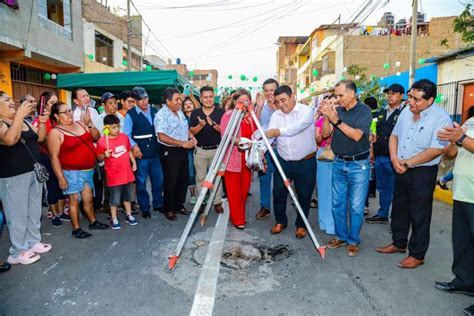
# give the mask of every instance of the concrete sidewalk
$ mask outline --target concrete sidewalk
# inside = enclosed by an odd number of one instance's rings
[[[345,249],[327,250],[326,262],[322,262],[308,238],[297,240],[294,236],[294,212],[289,204],[290,224],[282,234],[274,236],[268,232],[274,223],[273,217],[258,221],[253,217],[258,210],[258,179],[251,188],[253,193],[248,202],[248,226],[242,232],[229,225],[218,281],[214,315],[403,315],[462,315],[462,309],[473,303],[473,299],[467,296],[446,294],[434,289],[433,281],[451,281],[450,267],[452,258],[451,233],[451,207],[435,201],[434,207],[430,248],[424,265],[415,270],[402,270],[396,266],[404,255],[382,255],[375,252],[376,247],[390,242],[389,225],[363,225],[360,256],[352,258],[346,256]],[[122,230],[92,231],[93,237],[87,240],[72,239],[70,226],[67,222],[60,228],[52,228],[50,222],[44,218],[42,230],[44,241],[53,244],[53,252],[43,255],[40,261],[30,266],[13,266],[11,271],[0,275],[0,315],[189,315],[200,273],[217,216],[212,212],[209,222],[202,228],[197,224],[174,271],[168,271],[168,257],[174,249],[188,218],[181,215],[176,223],[167,221],[162,214],[154,213],[149,221],[139,218],[139,226],[128,226],[121,216]],[[9,244],[5,230],[0,247],[0,256],[6,260]],[[318,238],[325,243],[331,238],[315,229]],[[317,226],[316,211],[312,210],[310,218],[313,228]],[[371,214],[375,213],[377,201],[371,198]],[[239,258],[235,257],[234,249],[239,249]],[[100,220],[106,220],[104,215],[100,214]]]

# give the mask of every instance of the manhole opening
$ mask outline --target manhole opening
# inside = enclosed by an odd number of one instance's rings
[[[293,255],[293,251],[289,249],[288,245],[279,245],[271,247],[260,245],[255,245],[238,243],[234,243],[224,249],[221,260],[221,265],[227,268],[238,270],[243,270],[255,264],[270,263],[279,262]]]

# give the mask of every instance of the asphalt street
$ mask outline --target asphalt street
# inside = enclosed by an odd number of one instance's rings
[[[274,223],[273,217],[258,221],[253,217],[259,208],[258,180],[254,180],[248,202],[247,215],[248,221],[247,228],[241,232],[229,224],[226,232],[212,315],[462,315],[462,308],[474,303],[474,299],[467,296],[442,293],[433,287],[434,280],[447,281],[453,279],[450,270],[452,256],[451,233],[451,206],[435,202],[431,230],[431,243],[424,265],[414,270],[404,270],[397,267],[398,262],[403,258],[402,254],[387,255],[377,254],[375,247],[390,243],[389,225],[363,225],[360,255],[352,258],[347,256],[344,249],[327,250],[325,263],[317,254],[309,238],[298,240],[294,235],[295,212],[289,202],[290,225],[281,235],[272,235],[268,232]],[[151,219],[144,220],[139,216],[138,226],[128,226],[121,216],[122,230],[92,231],[92,238],[85,240],[72,239],[70,224],[65,222],[61,228],[52,228],[50,221],[44,218],[42,231],[43,241],[53,245],[52,252],[42,255],[41,261],[29,266],[13,266],[9,272],[0,275],[0,315],[190,315],[198,283],[218,214],[212,212],[209,220],[203,228],[196,224],[174,271],[168,270],[168,256],[172,254],[188,217],[180,215],[177,222],[167,221],[162,214],[153,213]],[[331,238],[317,229],[317,211],[312,209],[309,219],[320,241],[326,243]],[[0,245],[0,256],[5,260],[8,255],[8,233],[4,231]],[[377,200],[371,199],[371,215],[376,211]],[[106,221],[105,214],[99,214],[99,219]]]

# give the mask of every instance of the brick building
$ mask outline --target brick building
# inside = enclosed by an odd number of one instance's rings
[[[130,20],[132,60],[127,60],[127,16],[119,16],[110,11],[107,7],[95,0],[82,0],[83,23],[84,45],[83,59],[84,61],[84,72],[101,72],[122,71],[127,69],[125,63],[130,63],[132,70],[141,70],[143,62],[142,57],[142,21],[140,16],[132,16]]]

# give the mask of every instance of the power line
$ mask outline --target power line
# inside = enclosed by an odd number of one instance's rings
[[[146,22],[144,18],[137,8],[133,1],[129,0],[132,5],[136,11],[139,16],[141,17],[142,21],[143,24],[147,27],[149,31],[155,38],[158,42],[165,50],[169,55],[170,58],[175,60],[174,55],[162,42],[158,37],[152,30],[151,28]]]

